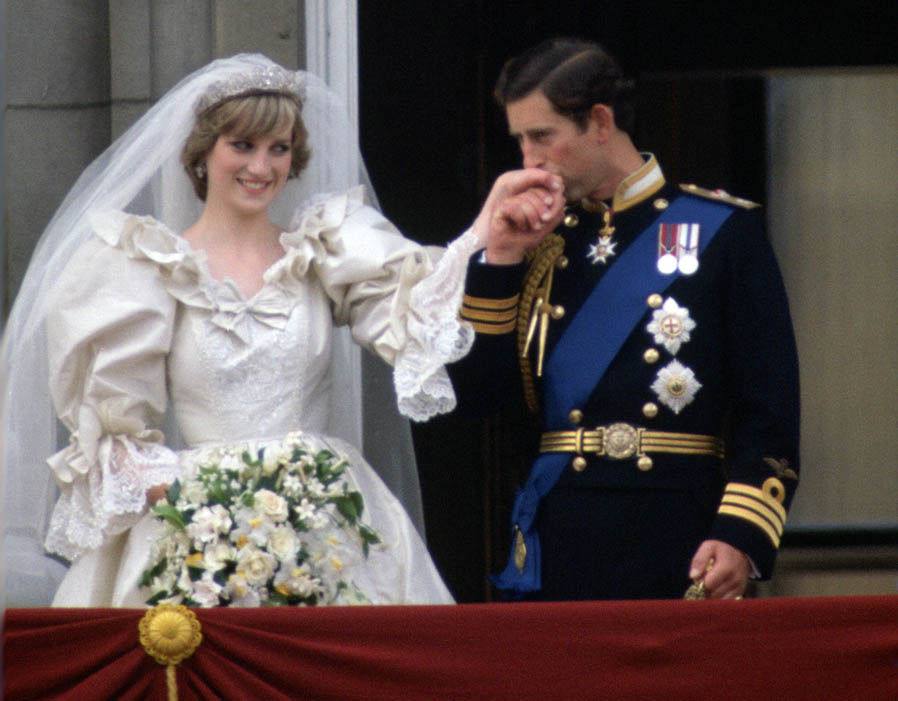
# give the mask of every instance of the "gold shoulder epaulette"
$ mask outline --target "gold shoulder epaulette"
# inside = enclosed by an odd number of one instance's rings
[[[564,251],[565,240],[561,235],[553,233],[546,237],[527,257],[530,264],[524,280],[520,301],[518,306],[517,327],[518,355],[525,399],[528,407],[534,413],[538,411],[538,404],[533,373],[528,355],[525,351],[534,303],[538,295],[547,300],[550,291],[552,272],[557,261]]]
[[[760,204],[752,201],[734,196],[722,190],[711,190],[699,187],[693,184],[681,184],[680,189],[687,193],[721,202],[745,209],[751,209],[760,207]]]

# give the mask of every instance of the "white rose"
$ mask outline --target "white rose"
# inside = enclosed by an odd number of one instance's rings
[[[241,575],[235,573],[230,575],[227,581],[226,592],[233,598],[243,598],[250,592],[250,588],[245,578]]]
[[[239,554],[236,572],[244,578],[250,586],[262,586],[272,577],[277,563],[276,559],[270,554],[251,547],[246,547]]]
[[[285,499],[270,490],[261,489],[254,493],[254,506],[258,512],[268,517],[275,522],[282,522],[286,520],[288,515],[288,505]]]
[[[285,568],[279,571],[274,583],[276,589],[285,595],[297,595],[305,598],[313,594],[321,593],[321,581],[313,577],[306,566],[295,566],[290,568]]]
[[[236,556],[236,550],[226,542],[219,541],[219,542],[206,547],[203,554],[203,562],[206,569],[212,572],[215,572],[225,567],[229,561],[233,561]]]
[[[219,605],[219,595],[222,591],[222,587],[214,581],[211,573],[205,572],[201,578],[193,583],[193,591],[190,597],[202,607],[214,607]]]
[[[192,522],[187,527],[187,532],[190,537],[203,543],[208,543],[214,541],[219,533],[225,534],[230,530],[232,523],[229,513],[223,506],[217,504],[211,507],[202,507],[193,514]]]
[[[243,576],[235,573],[230,576],[227,583],[226,589],[231,601],[231,606],[238,607],[260,607],[260,598],[258,592],[251,588]]]
[[[262,546],[267,543],[268,535],[275,527],[271,519],[255,510],[247,508],[241,508],[235,516],[238,526],[235,530],[230,533],[230,540],[236,544],[238,548],[244,547],[248,541],[258,546]]]
[[[294,562],[301,545],[299,540],[293,529],[288,526],[282,526],[277,528],[269,535],[268,546],[268,550],[278,558],[281,562]]]

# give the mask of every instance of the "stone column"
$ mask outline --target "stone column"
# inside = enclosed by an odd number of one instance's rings
[[[108,144],[110,135],[108,50],[109,46],[108,8],[106,0],[7,0],[6,7],[4,72],[6,81],[4,194],[5,198],[4,226],[6,237],[6,300],[10,303],[23,277],[34,244],[59,203],[82,171]]]

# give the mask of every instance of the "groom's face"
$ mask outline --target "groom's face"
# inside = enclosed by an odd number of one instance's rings
[[[524,168],[538,168],[560,176],[564,183],[566,198],[570,201],[577,201],[589,195],[597,186],[594,175],[602,158],[602,154],[595,124],[591,117],[583,128],[571,119],[558,113],[542,92],[537,90],[522,98],[505,105],[510,133],[517,141],[521,150]]]

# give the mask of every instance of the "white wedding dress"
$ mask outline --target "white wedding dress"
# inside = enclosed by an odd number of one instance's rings
[[[117,212],[98,213],[91,218],[95,235],[80,248],[54,289],[48,324],[51,391],[59,417],[71,433],[70,445],[48,460],[61,490],[46,541],[47,549],[73,561],[54,599],[54,606],[143,606],[148,594],[137,586],[160,528],[144,500],[147,487],[173,481],[190,449],[279,438],[298,430],[349,458],[349,481],[364,495],[365,521],[379,533],[383,542],[344,572],[373,603],[447,603],[452,601],[419,536],[400,504],[354,448],[324,434],[332,404],[329,369],[334,325],[348,324],[354,339],[394,365],[394,378],[402,412],[419,420],[451,407],[454,396],[442,366],[468,352],[472,332],[457,319],[468,257],[479,247],[473,233],[462,235],[435,264],[420,246],[402,237],[377,211],[364,205],[361,187],[305,207],[281,239],[285,255],[265,272],[263,288],[247,301],[232,282],[212,279],[202,254],[154,219]],[[161,430],[166,413],[172,414],[187,450],[169,449]]]

